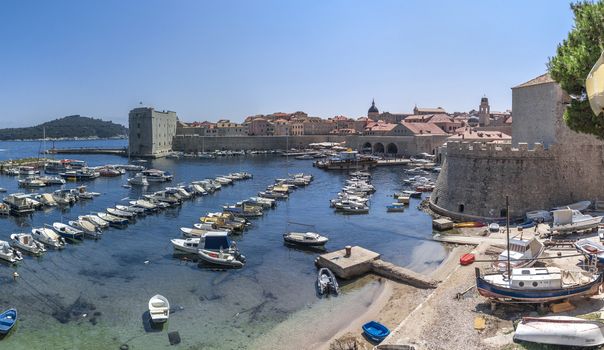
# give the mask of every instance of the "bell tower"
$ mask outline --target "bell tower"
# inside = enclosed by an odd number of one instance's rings
[[[480,126],[488,126],[490,122],[490,108],[489,104],[488,99],[485,95],[481,98],[481,102],[479,108],[479,122]]]

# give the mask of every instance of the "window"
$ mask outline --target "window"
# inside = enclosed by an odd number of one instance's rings
[[[458,212],[459,211],[461,213],[465,212],[464,211],[464,204],[459,204]]]
[[[533,287],[537,287],[538,285],[539,284],[535,281],[532,283]]]
[[[525,286],[524,285],[524,282],[522,281],[520,281],[518,285],[521,287]]]

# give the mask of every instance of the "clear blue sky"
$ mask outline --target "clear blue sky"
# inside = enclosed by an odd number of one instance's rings
[[[426,1],[422,0],[368,1],[341,0],[257,1],[183,1],[125,0],[81,1],[6,1],[0,2],[0,97],[2,106],[1,127],[29,125],[70,114],[83,114],[126,123],[128,111],[140,102],[157,108],[175,110],[184,121],[226,118],[238,121],[249,115],[302,110],[314,116],[328,117],[340,114],[355,117],[365,115],[373,97],[381,111],[410,112],[415,104],[428,107],[441,106],[450,111],[466,111],[477,107],[482,94],[488,95],[493,111],[511,108],[511,87],[545,72],[547,59],[572,27],[572,17],[567,0]]]

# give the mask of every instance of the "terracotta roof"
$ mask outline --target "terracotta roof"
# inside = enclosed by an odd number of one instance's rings
[[[441,128],[434,124],[429,122],[409,122],[403,121],[400,123],[408,129],[414,134],[418,135],[419,134],[445,135],[447,134]]]
[[[387,123],[376,123],[375,125],[369,126],[366,127],[366,130],[371,131],[389,131],[393,129],[397,126],[397,124]]]
[[[457,140],[480,141],[510,140],[513,138],[512,137],[504,133],[496,131],[486,131],[476,130],[472,128],[464,127],[465,128],[460,128],[455,131],[455,134],[448,138],[450,140]]]
[[[454,121],[449,115],[441,113],[437,113],[439,114],[416,115],[407,116],[404,120],[404,121],[409,122],[430,122],[434,123],[439,122],[454,122]]]
[[[333,120],[338,121],[347,121],[350,119],[344,116],[336,116],[332,118]]]
[[[526,82],[516,86],[511,89],[525,87],[542,84],[551,83],[555,83],[555,82],[548,73],[544,73],[546,74],[541,75]]]

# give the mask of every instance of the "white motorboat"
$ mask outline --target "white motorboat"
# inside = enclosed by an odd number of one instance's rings
[[[134,177],[130,178],[127,180],[130,185],[137,186],[148,186],[149,184],[149,182],[146,176],[141,173],[137,173]]]
[[[139,200],[131,201],[129,203],[130,205],[142,208],[149,211],[154,211],[158,209],[156,205],[151,202],[147,200],[141,199],[137,199]]]
[[[543,253],[545,250],[545,245],[535,237],[528,238],[518,237],[512,237],[509,242],[510,251],[509,255],[510,261],[510,268],[516,268],[531,267]],[[500,254],[497,262],[493,263],[493,267],[497,270],[506,272],[507,268],[508,250],[506,249]]]
[[[202,242],[202,238],[196,237],[198,238],[175,239],[171,239],[171,242],[175,250],[183,251],[184,252],[193,254],[197,254],[198,249],[200,248],[200,243]]]
[[[43,205],[48,206],[56,206],[57,204],[52,195],[53,194],[47,193],[42,193],[38,198],[38,199]]]
[[[203,238],[208,232],[212,232],[212,231],[204,229],[191,228],[181,227],[180,229],[184,236],[187,237],[192,237]]]
[[[318,270],[317,283],[317,288],[320,295],[328,294],[332,293],[336,295],[339,294],[339,286],[337,280],[335,276],[331,270],[327,268],[322,268]]]
[[[102,234],[102,232],[92,222],[78,218],[78,220],[68,221],[69,225],[77,229],[82,231],[85,235],[94,238],[99,238]]]
[[[340,210],[345,214],[365,214],[369,213],[369,207],[365,205],[361,205],[353,204],[351,202],[351,204],[343,206]]]
[[[98,217],[112,225],[121,227],[128,224],[128,219],[126,218],[115,216],[111,214],[99,212],[97,215]]]
[[[128,206],[120,205],[116,205],[115,208],[119,210],[133,213],[137,215],[142,215],[145,213],[145,209],[140,207],[134,206]]]
[[[241,268],[244,266],[244,262],[238,259],[236,254],[232,252],[222,251],[215,251],[211,250],[199,249],[198,254],[201,259],[209,263],[217,265],[230,267],[235,268]]]
[[[587,347],[596,347],[604,344],[604,323],[598,320],[591,320],[567,316],[548,316],[544,317],[524,317],[518,325],[513,338],[515,342],[519,341],[553,345],[578,347],[582,348]]]
[[[141,174],[145,176],[148,182],[164,182],[171,181],[173,177],[170,173],[161,170],[155,169],[146,169],[148,170],[143,170]]]
[[[32,237],[37,241],[54,248],[62,248],[65,246],[65,242],[64,238],[59,235],[53,230],[49,228],[43,227],[35,228],[31,229]]]
[[[37,178],[33,177],[24,179],[18,181],[20,187],[29,188],[36,188],[45,187],[46,183]]]
[[[591,202],[589,201],[582,201],[560,207],[553,208],[555,209],[553,210],[568,209],[582,211],[586,210],[587,209],[591,206]]]
[[[169,317],[170,309],[170,305],[168,299],[161,295],[157,294],[151,298],[148,303],[148,307],[151,319],[152,322],[157,323],[163,323],[167,321]]]
[[[275,207],[276,203],[274,199],[269,198],[257,197],[250,197],[249,200],[250,202],[261,206],[265,208],[271,208]]]
[[[543,222],[548,222],[552,220],[552,215],[549,211],[541,210],[536,210],[534,211],[530,211],[525,214],[527,219],[528,220],[533,221],[538,223]]]
[[[283,234],[284,241],[287,243],[303,246],[316,247],[325,245],[328,241],[327,237],[319,235],[318,233],[312,232],[290,232]]]
[[[567,208],[563,209],[554,210],[553,213],[554,220],[549,233],[556,234],[567,234],[569,233],[586,231],[596,229],[602,220],[602,216],[591,217],[591,215],[583,214],[577,210]]]
[[[14,263],[23,259],[23,257],[21,253],[10,246],[8,242],[0,240],[0,259],[7,261],[11,263]]]
[[[103,229],[109,227],[109,223],[96,215],[90,214],[91,215],[87,215],[79,216],[78,219],[81,220],[86,221],[91,223],[97,227],[101,229]]]
[[[25,194],[21,193],[12,194],[7,196],[3,200],[10,208],[10,212],[14,215],[24,215],[32,213],[35,209],[31,201],[29,201],[29,196]]]
[[[63,178],[56,176],[43,176],[38,179],[43,182],[47,185],[62,185],[66,183],[66,182]]]
[[[31,234],[23,233],[16,233],[10,235],[12,246],[26,252],[36,255],[38,255],[46,251],[45,247],[42,243],[35,241]]]
[[[134,218],[136,214],[132,212],[125,211],[114,208],[107,208],[106,210],[109,214],[120,217],[130,219]]]

